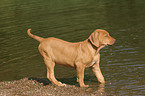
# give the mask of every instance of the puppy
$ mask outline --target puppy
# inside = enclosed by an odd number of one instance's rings
[[[85,41],[75,43],[71,43],[57,38],[52,37],[48,38],[44,38],[31,34],[30,31],[32,29],[28,29],[27,34],[28,32],[28,35],[34,39],[35,39],[40,42],[40,44],[38,48],[41,55],[42,55],[47,68],[47,77],[52,83],[57,85],[59,86],[63,86],[66,84],[61,84],[63,83],[57,81],[54,74],[54,70],[55,64],[59,64],[64,66],[68,66],[76,69],[77,73],[77,82],[79,82],[81,88],[82,87],[88,87],[88,85],[85,85],[84,82],[84,71],[86,67],[90,67],[96,76],[99,82],[101,83],[105,83],[105,81],[100,69],[99,63],[100,59],[100,55],[99,50],[104,47],[109,45],[113,45],[114,44],[116,40],[110,36],[108,32],[104,30],[100,29],[95,30]]]

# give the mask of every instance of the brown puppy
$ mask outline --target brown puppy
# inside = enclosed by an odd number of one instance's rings
[[[86,67],[90,67],[95,74],[99,82],[104,83],[105,83],[105,81],[100,69],[99,65],[100,55],[99,50],[104,47],[108,45],[112,45],[114,44],[116,40],[110,36],[108,32],[104,30],[100,29],[95,30],[90,36],[89,38],[84,41],[76,43],[72,43],[55,38],[52,37],[48,38],[44,38],[31,34],[30,32],[31,28],[30,30],[29,28],[27,32],[29,36],[35,39],[40,42],[39,49],[40,54],[42,55],[47,68],[47,77],[52,83],[57,85],[59,86],[63,86],[66,84],[61,84],[63,83],[57,81],[54,75],[54,68],[56,63],[62,65],[72,67],[76,69],[77,71],[77,82],[79,82],[81,88],[82,87],[88,87],[88,85],[85,85],[84,82],[84,71]]]

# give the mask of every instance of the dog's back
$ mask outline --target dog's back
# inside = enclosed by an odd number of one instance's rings
[[[79,44],[77,43],[71,43],[57,38],[51,37],[49,38],[47,38],[40,43],[39,48],[40,53],[43,53],[40,51],[44,51],[45,54],[40,54],[42,55],[46,55],[53,60],[58,64],[67,66],[74,67],[75,60],[77,56],[78,52],[75,50],[78,50]]]

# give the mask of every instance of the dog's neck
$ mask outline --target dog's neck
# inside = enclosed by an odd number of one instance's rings
[[[101,48],[102,50],[102,48],[106,46],[104,45],[102,45],[98,47],[92,44],[90,40],[87,39],[86,42],[88,42],[88,47],[92,47],[90,48],[94,50],[93,52],[96,54],[98,54]]]
[[[106,46],[103,45],[99,47],[98,48],[96,52],[96,54],[98,54],[100,50],[101,49]]]

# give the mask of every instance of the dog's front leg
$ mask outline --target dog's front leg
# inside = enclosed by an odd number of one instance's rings
[[[84,74],[85,66],[82,64],[77,64],[76,68],[77,72],[77,82],[79,82],[81,88],[82,87],[88,87],[88,85],[85,85],[84,82]]]
[[[99,63],[99,59],[98,62],[94,64],[91,68],[94,73],[95,74],[97,78],[100,83],[105,83],[105,81],[100,69]]]

